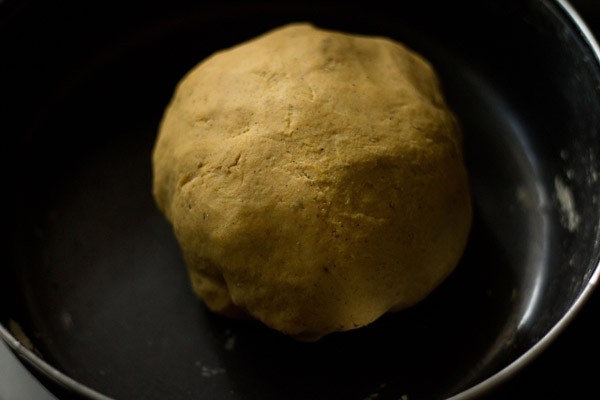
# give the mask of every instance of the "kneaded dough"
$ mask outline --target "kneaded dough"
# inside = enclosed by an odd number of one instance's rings
[[[181,80],[162,120],[153,155],[153,192],[159,208],[172,224],[190,274],[193,289],[212,311],[234,317],[249,316],[300,340],[315,340],[327,334],[365,326],[387,312],[406,308],[422,300],[448,276],[462,256],[471,224],[471,206],[459,126],[445,103],[434,71],[428,62],[399,43],[386,38],[352,35],[319,29],[304,23],[284,26],[235,47],[214,54],[194,68]]]

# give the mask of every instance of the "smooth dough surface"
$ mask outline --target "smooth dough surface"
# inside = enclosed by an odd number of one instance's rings
[[[471,205],[459,126],[444,101],[436,76],[429,63],[402,45],[387,38],[360,36],[319,29],[301,22],[281,27],[230,49],[218,52],[200,63],[181,80],[163,118],[153,155],[153,191],[158,206],[172,224],[186,262],[194,291],[215,312],[231,316],[249,316],[300,340],[315,340],[327,334],[365,326],[387,312],[406,308],[422,300],[451,273],[463,253],[471,223]]]

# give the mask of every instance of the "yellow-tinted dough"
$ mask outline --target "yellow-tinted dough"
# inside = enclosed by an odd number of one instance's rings
[[[389,311],[395,311],[418,303],[446,278],[461,257],[471,224],[471,206],[458,124],[445,104],[433,68],[418,55],[388,38],[358,36],[317,29],[308,24],[291,24],[212,56],[199,64],[182,79],[163,119],[153,155],[154,195],[159,207],[172,224],[189,270],[193,288],[212,311],[232,316],[249,315],[286,334],[305,340],[314,340],[329,333],[365,326]]]

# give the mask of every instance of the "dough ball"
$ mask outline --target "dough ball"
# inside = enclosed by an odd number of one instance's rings
[[[471,205],[458,122],[446,106],[435,73],[428,62],[399,43],[380,37],[359,36],[318,29],[308,24],[290,24],[207,58],[181,80],[162,121],[153,156],[153,192],[159,208],[172,224],[187,265],[193,289],[212,311],[234,317],[248,316],[286,334],[302,340],[315,340],[327,334],[365,326],[385,313],[409,307],[423,299],[447,277],[462,256],[471,224]]]

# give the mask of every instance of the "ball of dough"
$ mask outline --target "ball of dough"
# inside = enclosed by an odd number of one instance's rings
[[[428,62],[399,43],[380,37],[359,36],[318,29],[308,24],[290,24],[207,58],[181,80],[163,118],[153,154],[153,192],[159,208],[172,224],[183,253],[194,290],[212,311],[230,316],[250,316],[279,331],[302,340],[315,340],[331,332],[348,330],[367,325],[385,313],[409,307],[423,299],[447,277],[462,256],[471,224],[471,206],[459,126],[444,101],[435,73]]]

